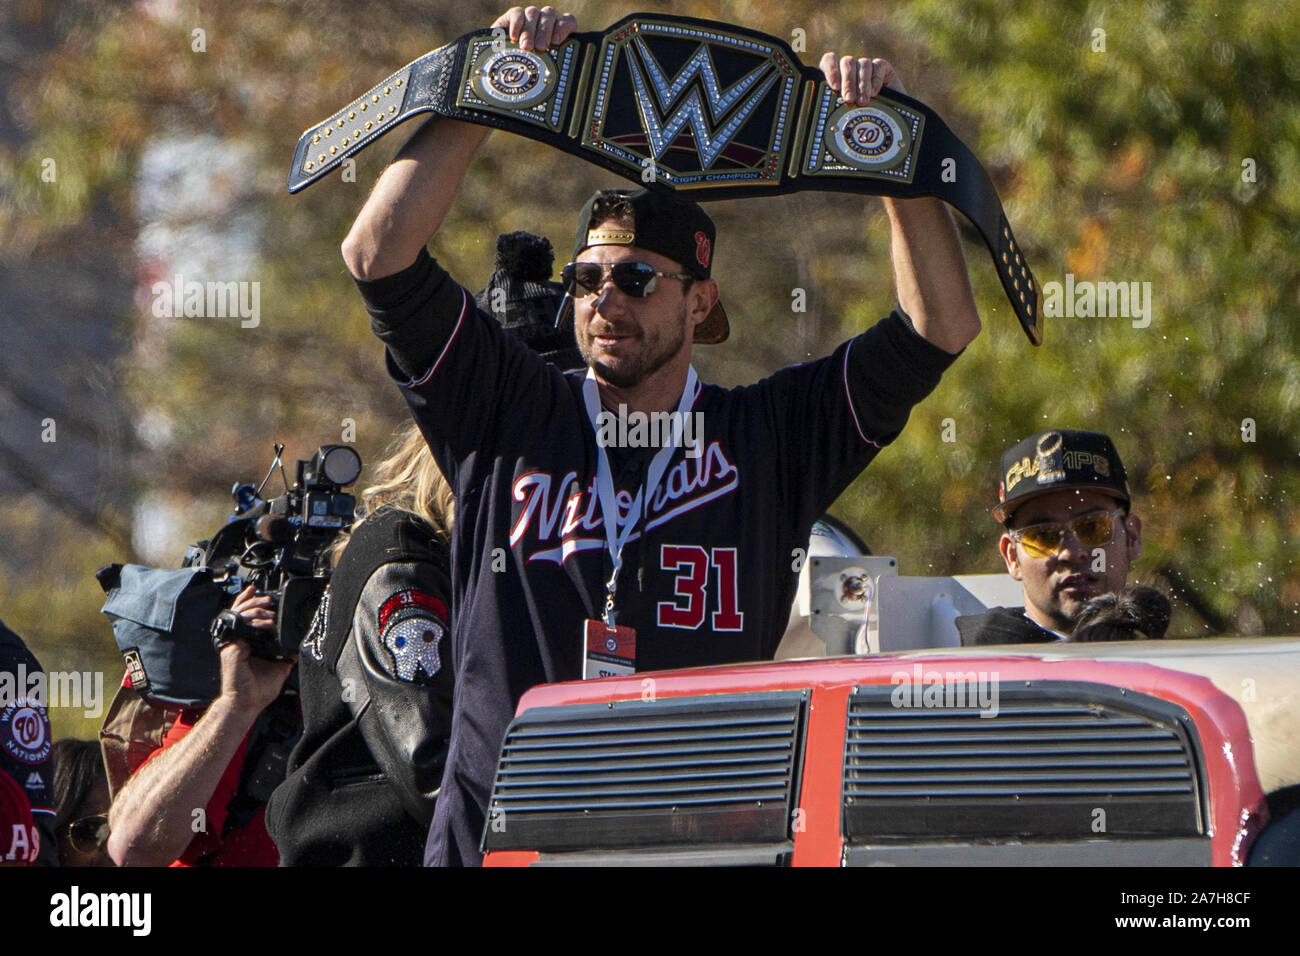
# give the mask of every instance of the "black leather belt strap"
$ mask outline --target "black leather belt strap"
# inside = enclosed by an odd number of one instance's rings
[[[696,201],[769,195],[812,189],[901,197],[938,196],[964,214],[983,237],[1015,313],[1032,344],[1042,341],[1041,293],[1008,222],[990,178],[977,159],[931,108],[910,97],[890,90],[863,106],[844,105],[816,68],[803,66],[785,41],[740,27],[690,18],[634,13],[602,32],[579,33],[544,53],[520,50],[500,29],[475,31],[408,64],[299,139],[288,181],[291,194],[312,184],[402,121],[424,111],[504,129],[567,151],[639,183],[675,190]]]

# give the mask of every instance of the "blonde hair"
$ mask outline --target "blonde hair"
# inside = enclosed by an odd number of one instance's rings
[[[421,432],[413,420],[398,429],[384,457],[372,470],[373,483],[362,491],[351,531],[355,530],[365,519],[385,509],[396,509],[411,513],[424,521],[444,540],[449,538],[454,518],[454,497],[451,489],[436,463]],[[351,536],[351,532],[340,535],[332,547],[331,563],[337,563]]]

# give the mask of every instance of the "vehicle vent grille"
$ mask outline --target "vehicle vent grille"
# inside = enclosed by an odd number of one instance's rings
[[[1016,836],[1093,839],[1122,836],[1193,835],[1203,833],[1204,812],[1194,725],[1184,710],[1165,701],[1103,685],[1068,682],[985,683],[983,701],[948,696],[946,706],[937,701],[958,686],[973,696],[979,685],[954,681],[953,688],[944,684],[859,687],[849,697],[843,780],[844,833],[852,842],[881,841],[902,838],[980,838]],[[928,688],[933,699],[928,707],[922,692]]]
[[[485,850],[524,849],[536,850],[593,849],[685,843],[770,843],[788,839],[798,772],[805,690],[530,709],[515,719],[508,729],[494,784],[484,838]]]

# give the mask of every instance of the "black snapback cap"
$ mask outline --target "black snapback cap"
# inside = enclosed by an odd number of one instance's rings
[[[697,203],[677,199],[669,193],[644,189],[632,190],[598,190],[587,202],[579,216],[573,255],[575,262],[584,248],[597,245],[630,245],[658,253],[680,263],[684,270],[701,279],[710,279],[716,229],[712,220]],[[727,340],[730,325],[720,301],[695,331],[694,341],[701,344],[715,344]],[[623,205],[633,220],[633,228],[597,228],[603,223],[595,221],[595,205],[602,200],[610,206]]]
[[[1001,522],[1024,501],[1045,493],[1072,490],[1098,490],[1116,497],[1127,507],[1131,501],[1125,468],[1110,438],[1099,432],[1058,429],[1051,429],[1022,440],[1005,451],[1002,456],[998,494],[999,503],[993,510],[993,517]]]

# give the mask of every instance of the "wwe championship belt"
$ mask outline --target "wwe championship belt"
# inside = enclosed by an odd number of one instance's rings
[[[288,181],[291,194],[309,186],[407,118],[426,111],[502,129],[555,146],[639,183],[683,192],[694,200],[751,197],[811,189],[864,193],[904,198],[935,195],[971,220],[987,245],[1010,303],[1032,344],[1042,343],[1041,295],[989,177],[977,159],[931,108],[908,96],[888,89],[865,105],[844,105],[817,68],[803,66],[785,41],[743,28],[699,19],[633,13],[602,32],[577,33],[544,53],[520,50],[501,28],[475,31],[408,64],[299,139]]]

